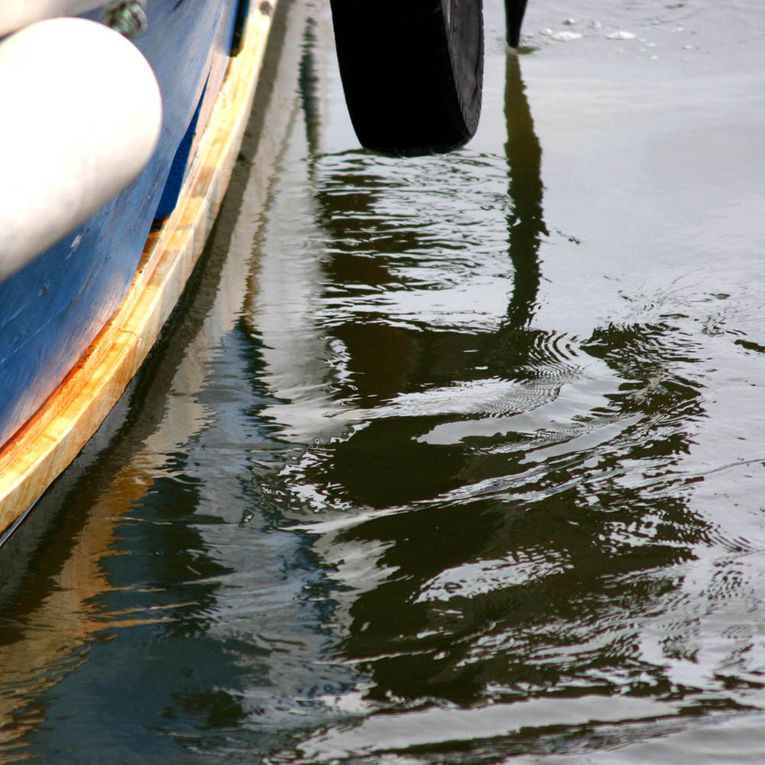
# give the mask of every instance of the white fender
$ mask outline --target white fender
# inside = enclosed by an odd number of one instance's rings
[[[88,12],[104,4],[105,0],[0,0],[0,37],[42,19],[64,16],[73,16]]]
[[[137,177],[156,148],[162,121],[161,93],[151,67],[137,48],[119,34],[96,22],[74,18],[58,18],[32,24],[0,43],[0,239],[0,280],[19,269],[97,211]]]

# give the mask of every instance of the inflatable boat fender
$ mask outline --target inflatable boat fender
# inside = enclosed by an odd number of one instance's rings
[[[158,83],[148,62],[133,44],[102,24],[78,18],[57,18],[34,23],[0,42],[0,102],[4,106],[0,128],[0,280],[18,270],[96,212],[135,179],[152,156],[159,137],[162,120],[162,104]]]

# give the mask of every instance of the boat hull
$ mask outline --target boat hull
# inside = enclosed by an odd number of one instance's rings
[[[234,0],[155,0],[149,3],[149,28],[134,41],[155,71],[163,98],[164,120],[158,148],[139,178],[101,210],[20,271],[0,283],[0,448],[11,439],[58,387],[124,300],[138,267],[143,248],[163,196],[173,175],[182,177],[195,140],[188,130],[194,120],[193,132],[201,135],[228,62],[238,3]],[[178,153],[184,137],[191,138],[187,146]]]
[[[210,85],[225,72],[212,61],[200,78],[201,85],[192,116],[198,126],[192,142],[192,157],[180,189],[176,208],[142,243],[140,233],[112,231],[112,244],[122,247],[120,237],[138,242],[138,256],[130,261],[138,264],[114,313],[103,310],[105,321],[82,354],[71,353],[74,363],[45,399],[0,447],[0,545],[4,542],[51,485],[75,459],[117,403],[152,348],[179,299],[203,251],[224,196],[240,150],[257,88],[278,0],[254,7],[244,20],[244,42],[238,55],[229,61],[218,93]],[[102,219],[123,222],[137,219],[105,209],[89,225]],[[139,204],[142,179],[120,198]],[[153,204],[140,208],[149,211],[148,220],[138,219],[144,232],[154,216]],[[263,78],[262,89],[270,87],[269,78]],[[120,273],[129,273],[129,268],[119,268]],[[69,278],[65,268],[58,273]],[[280,9],[289,3],[279,2]]]

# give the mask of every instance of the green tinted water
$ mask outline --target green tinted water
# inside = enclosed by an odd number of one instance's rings
[[[325,4],[293,3],[280,21],[274,95],[262,100],[206,260],[169,332],[102,437],[58,485],[0,555],[0,743],[3,758],[61,762],[427,763],[761,763],[765,756],[765,520],[762,497],[765,484],[765,267],[762,262],[765,159],[765,15],[756,0],[726,3],[587,0],[571,7],[556,0],[529,7],[523,55],[505,54],[501,3],[490,0],[486,8],[487,46],[484,110],[479,136],[458,154],[407,161],[380,158],[358,150],[344,110]]]

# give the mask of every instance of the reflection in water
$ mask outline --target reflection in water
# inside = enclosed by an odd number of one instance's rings
[[[613,553],[597,540],[610,537],[603,524],[618,522],[589,507],[594,474],[581,465],[585,444],[580,442],[573,458],[567,448],[557,460],[532,455],[594,436],[597,446],[619,434],[622,415],[618,393],[623,379],[583,352],[531,327],[539,280],[538,248],[544,233],[539,146],[523,93],[516,59],[508,64],[506,111],[509,133],[506,149],[511,193],[506,216],[513,287],[506,316],[473,318],[484,307],[475,302],[473,312],[419,322],[414,306],[433,304],[427,292],[442,289],[442,284],[417,282],[426,257],[430,280],[439,266],[451,276],[462,257],[467,281],[496,253],[482,252],[480,239],[441,243],[429,191],[433,184],[416,175],[412,184],[425,199],[414,215],[391,225],[385,206],[411,178],[382,177],[375,160],[327,162],[329,171],[318,187],[322,226],[331,236],[332,257],[324,272],[344,295],[329,294],[319,314],[323,328],[343,343],[345,395],[363,404],[364,427],[306,460],[305,476],[331,504],[352,508],[369,506],[380,509],[317,543],[337,566],[343,582],[346,552],[361,549],[387,576],[363,582],[349,603],[351,624],[342,653],[371,676],[367,698],[394,710],[426,698],[464,705],[489,700],[521,699],[561,682],[561,667],[548,660],[535,665],[534,653],[560,650],[562,640],[582,644],[582,626],[569,616],[572,599],[590,572],[601,572]],[[618,560],[605,568],[613,575],[631,571],[631,565]],[[450,259],[446,265],[431,262],[433,250]],[[495,212],[480,219],[484,235]],[[395,293],[406,291],[415,297],[405,300]],[[467,296],[475,301],[481,283]]]
[[[315,210],[308,240],[316,261],[298,324],[283,330],[295,308],[269,302],[265,285],[252,321],[265,345],[282,350],[282,365],[296,343],[315,338],[321,362],[312,383],[280,390],[286,401],[266,413],[304,439],[322,438],[282,474],[296,524],[316,535],[314,546],[337,585],[332,623],[344,637],[336,655],[359,673],[359,693],[350,706],[365,719],[353,728],[332,728],[303,742],[296,756],[302,761],[377,761],[382,752],[407,752],[407,762],[498,762],[502,757],[635,742],[683,716],[744,708],[751,701],[748,683],[733,689],[721,667],[753,650],[751,630],[729,641],[725,656],[710,657],[709,673],[698,683],[698,652],[689,636],[703,632],[698,612],[675,615],[691,595],[688,580],[700,575],[694,562],[710,541],[710,524],[690,508],[694,487],[701,477],[683,469],[695,426],[706,416],[698,376],[699,342],[668,319],[606,324],[584,339],[534,326],[541,280],[540,249],[549,235],[544,217],[541,155],[516,56],[507,58],[505,104],[508,134],[503,165],[490,155],[461,154],[400,164],[364,153],[320,154],[317,141],[309,141],[312,200],[300,202],[303,185],[285,182],[286,207]],[[293,225],[279,216],[280,255],[297,246]],[[325,423],[296,425],[306,407],[325,414]],[[306,108],[309,136],[319,135],[318,108]],[[732,581],[726,596],[742,596]],[[278,322],[281,333],[261,333]]]
[[[533,122],[521,74],[518,56],[509,54],[506,58],[505,105],[505,114],[507,125],[507,138],[505,148],[508,170],[508,196],[514,202],[508,220],[509,255],[514,268],[513,293],[508,309],[508,323],[511,328],[526,328],[531,322],[540,281],[539,248],[542,238],[548,235],[543,213],[543,187],[541,175],[541,146],[534,130]]]
[[[169,416],[161,407],[170,389],[176,395],[195,390],[204,376],[196,350],[201,350],[198,336],[210,331],[194,308],[206,313],[210,307],[204,297],[191,309],[183,331],[172,336],[178,344],[165,350],[160,375],[151,365],[142,378],[153,393],[139,385],[134,395],[144,401],[140,421],[129,421],[105,454],[87,454],[46,499],[4,549],[2,610],[16,616],[0,624],[0,656],[2,660],[2,750],[4,762],[35,756],[35,739],[54,739],[44,759],[74,757],[96,718],[116,726],[114,733],[90,744],[93,757],[119,757],[126,752],[173,752],[172,741],[154,742],[153,736],[120,730],[120,721],[129,716],[132,724],[170,716],[174,703],[191,718],[203,718],[227,702],[229,722],[241,719],[239,705],[223,691],[205,693],[194,683],[179,684],[166,682],[185,662],[180,646],[198,648],[216,598],[217,580],[231,572],[217,560],[198,529],[215,518],[194,517],[204,505],[203,482],[179,451],[188,436],[205,426],[208,412],[191,396]],[[219,645],[207,646],[208,670],[218,675],[219,688],[223,686],[227,661]],[[220,260],[211,259],[209,278],[220,276]],[[133,690],[140,688],[140,707],[134,707]],[[76,708],[77,722],[68,721]]]

